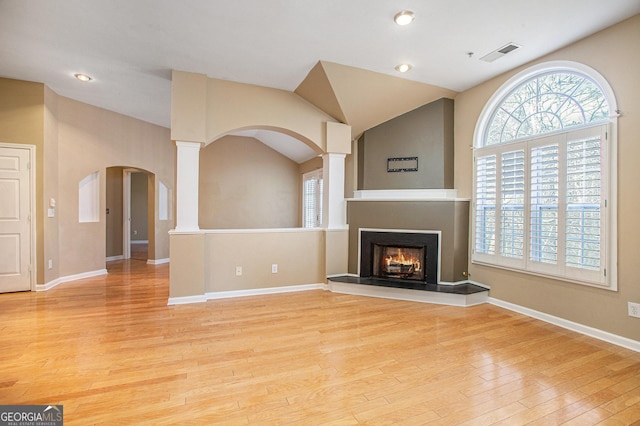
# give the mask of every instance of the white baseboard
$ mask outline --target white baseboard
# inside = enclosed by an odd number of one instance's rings
[[[154,265],[165,264],[170,262],[170,258],[165,258],[161,259],[149,259],[147,260],[147,264]]]
[[[619,346],[638,352],[640,352],[640,341],[633,340],[598,329],[564,319],[515,304],[490,297],[488,297],[488,303],[534,318],[591,337]]]
[[[106,258],[107,263],[108,262],[112,261],[123,260],[124,258],[124,256],[122,255],[119,255],[115,256],[110,256]]]
[[[173,297],[168,299],[168,305],[175,305],[186,304],[206,302],[207,300],[206,295],[195,295],[193,296]]]
[[[35,290],[38,291],[45,291],[50,289],[62,283],[93,277],[107,274],[107,269],[102,269],[100,270],[92,271],[73,275],[61,277],[54,280],[48,283],[44,284],[37,284]]]

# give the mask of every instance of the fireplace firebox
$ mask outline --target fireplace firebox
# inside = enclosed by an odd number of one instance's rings
[[[438,280],[439,248],[439,231],[403,231],[387,230],[383,231],[360,229],[360,277],[371,277],[380,279],[399,280],[409,280],[437,284]]]
[[[384,278],[398,278],[424,281],[424,269],[425,247],[402,247],[378,244],[374,244],[373,253],[372,272],[372,276]]]

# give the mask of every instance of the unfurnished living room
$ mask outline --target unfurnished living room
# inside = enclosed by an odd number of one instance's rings
[[[490,1],[405,0],[296,1],[160,0],[1,0],[0,13],[0,424],[181,424],[640,425],[640,266],[637,261],[640,142],[640,0]]]

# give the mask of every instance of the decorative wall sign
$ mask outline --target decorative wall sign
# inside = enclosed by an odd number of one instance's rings
[[[399,172],[418,171],[418,157],[396,157],[392,158],[387,158],[387,172]]]

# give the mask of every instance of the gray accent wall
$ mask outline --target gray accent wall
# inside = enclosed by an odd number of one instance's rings
[[[358,189],[369,190],[392,189],[452,189],[454,177],[453,163],[454,159],[453,123],[454,109],[454,100],[442,98],[365,131],[358,141]],[[404,172],[387,172],[387,159],[397,157],[418,157],[418,171]]]

